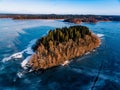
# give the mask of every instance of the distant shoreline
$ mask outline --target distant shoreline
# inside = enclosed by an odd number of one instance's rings
[[[74,23],[75,24],[79,24],[83,22],[94,23],[96,23],[102,21],[106,22],[107,21],[120,21],[120,16],[118,16],[112,15],[114,16],[110,15],[63,15],[49,14],[39,15],[25,14],[0,14],[0,18],[12,18],[14,20],[38,20],[36,19],[45,20],[63,20],[65,22]]]

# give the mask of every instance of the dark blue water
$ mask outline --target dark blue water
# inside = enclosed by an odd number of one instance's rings
[[[57,27],[69,26],[74,24],[65,23],[60,20],[18,20],[4,19],[0,19],[0,90],[53,90],[120,90],[120,48],[119,50],[120,42],[120,22],[100,22],[96,24],[83,23],[82,25],[88,26],[90,29],[92,31],[98,35],[101,36],[101,46],[99,47],[94,51],[82,57],[76,59],[72,61],[69,65],[65,66],[61,66],[54,68],[48,70],[40,74],[37,72],[26,72],[21,65],[21,64],[24,60],[26,57],[31,55],[29,47],[30,48],[35,42],[35,40],[47,34],[48,31]],[[23,54],[22,58],[16,59],[18,58],[8,58],[15,53],[21,52],[25,50],[28,50],[25,52],[21,54]],[[23,73],[21,77],[19,73]]]

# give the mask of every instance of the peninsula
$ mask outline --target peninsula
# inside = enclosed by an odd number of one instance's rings
[[[30,59],[28,63],[32,68],[34,70],[38,70],[43,69],[43,70],[56,66],[60,65],[67,61],[68,61],[77,57],[79,57],[90,51],[91,51],[96,48],[100,45],[100,39],[87,28],[88,27],[82,26],[72,26],[70,27],[57,28],[54,30],[50,30],[47,35],[37,40],[34,46],[33,45],[33,49],[35,52]]]

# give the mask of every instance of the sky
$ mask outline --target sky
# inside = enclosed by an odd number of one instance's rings
[[[0,13],[13,13],[17,14],[15,13],[22,14],[87,14],[104,15],[120,15],[120,0],[0,0]]]

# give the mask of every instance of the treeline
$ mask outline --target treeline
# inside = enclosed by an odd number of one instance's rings
[[[39,45],[42,44],[44,45],[46,49],[48,49],[53,45],[58,45],[60,43],[64,42],[68,42],[70,38],[71,39],[74,41],[78,40],[80,38],[84,38],[85,35],[91,35],[91,33],[87,27],[83,26],[72,26],[68,28],[67,27],[59,28],[54,29],[56,30],[51,30],[49,31],[47,36],[42,37],[42,38],[37,40],[36,44],[33,46],[33,50],[36,51]]]
[[[95,15],[62,15],[51,14],[47,15],[19,15],[12,18],[15,19],[65,19],[78,18],[83,20],[83,22],[87,22],[91,20],[94,21],[92,20],[96,21],[94,20],[99,21],[103,20],[107,21],[105,20],[110,21],[120,21],[120,16],[109,16]]]
[[[116,21],[120,21],[120,16],[111,15],[113,16],[109,15],[76,15],[68,14],[64,15],[56,14],[0,14],[0,18],[6,18],[21,19],[64,19],[77,18],[82,19],[83,22],[86,22],[92,20],[92,21],[95,20],[99,21],[102,20]]]
[[[84,18],[95,17],[95,18],[99,16],[93,15],[76,15],[68,14],[64,15],[52,14],[0,14],[0,18],[7,18],[20,19],[61,19],[74,18]]]

